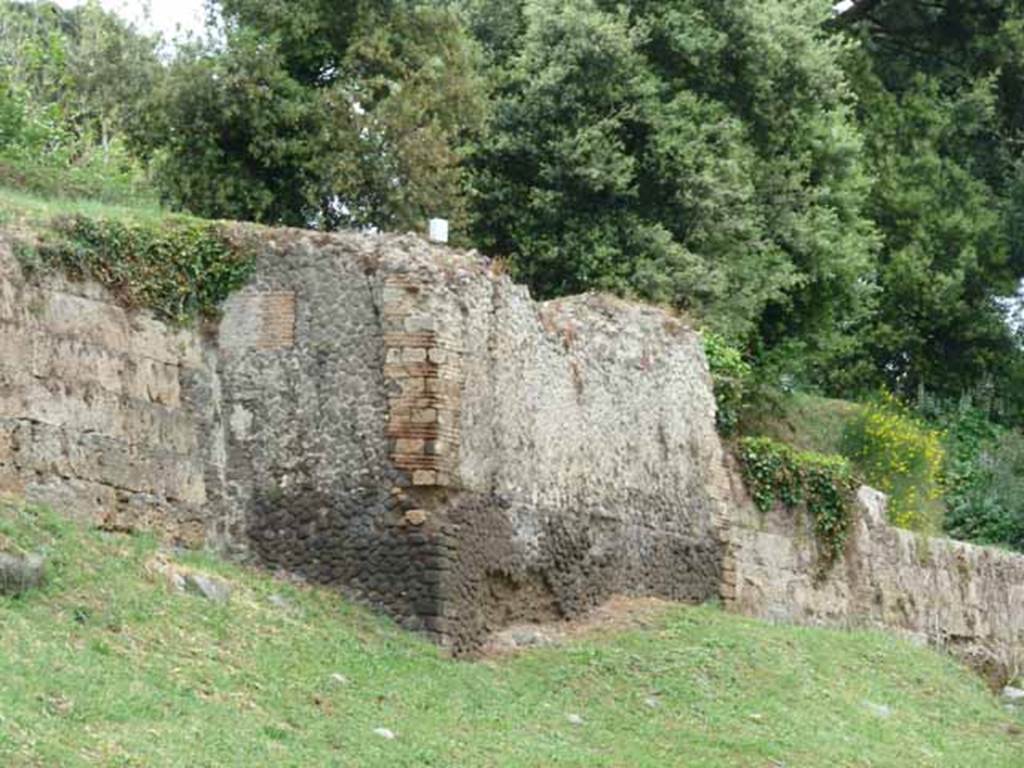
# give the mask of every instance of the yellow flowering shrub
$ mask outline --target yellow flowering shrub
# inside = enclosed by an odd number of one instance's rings
[[[942,528],[943,507],[942,500],[942,470],[945,459],[941,432],[931,428],[913,415],[891,394],[885,392],[879,401],[866,407],[848,423],[843,439],[844,453],[854,464],[868,483],[889,495],[889,521],[896,526],[926,533],[939,533]]]

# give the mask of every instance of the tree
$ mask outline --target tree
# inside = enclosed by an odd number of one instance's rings
[[[125,147],[127,129],[137,121],[144,94],[150,91],[163,72],[157,55],[158,39],[141,34],[114,15],[104,11],[94,2],[67,11],[50,2],[28,3],[0,0],[0,112],[4,113],[0,169],[5,177],[38,191],[66,194],[90,194],[102,197],[135,196],[142,184],[142,171]]]
[[[1024,272],[1024,246],[1020,237],[1024,208],[1020,152],[1021,124],[1019,93],[1022,58],[1020,2],[927,3],[916,0],[893,0],[878,4],[850,31],[862,42],[848,64],[859,98],[861,121],[869,126],[866,159],[878,181],[871,199],[871,213],[885,239],[876,275],[882,288],[878,318],[869,331],[873,370],[892,387],[911,395],[923,388],[945,397],[957,397],[987,381],[1004,390],[1021,351],[997,298],[1013,294]]]
[[[155,161],[162,187],[170,203],[198,214],[331,229],[343,226],[368,226],[391,229],[421,227],[429,215],[442,214],[459,221],[464,207],[460,149],[483,122],[483,88],[477,74],[477,51],[458,18],[449,9],[416,3],[338,4],[311,0],[284,2],[223,1],[227,38],[224,48],[195,46],[182,52],[173,65],[165,88],[155,96],[151,112],[162,117],[144,128],[137,140]]]
[[[761,333],[776,347],[797,336],[822,352],[846,342],[857,318],[870,310],[871,290],[857,282],[869,273],[877,238],[863,211],[871,186],[860,157],[862,143],[841,61],[846,45],[818,27],[818,3],[680,1],[675,3],[525,0],[521,24],[506,10],[501,34],[483,38],[493,63],[496,106],[491,132],[472,155],[476,218],[474,236],[488,252],[509,256],[517,272],[543,296],[594,288],[631,293],[696,311],[734,340],[751,341]],[[476,0],[466,5],[472,29],[498,14],[496,1]],[[508,38],[521,27],[516,43]]]

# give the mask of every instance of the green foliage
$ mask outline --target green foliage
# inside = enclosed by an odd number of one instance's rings
[[[744,359],[741,351],[727,344],[721,336],[706,330],[702,335],[703,346],[712,378],[716,403],[716,422],[719,432],[726,436],[731,435],[736,431],[745,401],[748,383],[753,372],[752,366]]]
[[[471,27],[478,29],[486,19],[502,18],[501,35],[482,37],[495,68],[496,107],[491,129],[471,154],[476,218],[474,237],[487,251],[509,257],[515,273],[544,297],[595,288],[646,297],[695,311],[733,342],[750,336],[771,306],[791,318],[794,301],[814,314],[813,327],[840,329],[840,321],[860,312],[869,292],[852,286],[865,272],[875,243],[871,225],[860,214],[869,189],[858,159],[859,140],[839,59],[843,44],[823,36],[812,22],[821,5],[693,0],[673,4],[631,3],[628,7],[590,0],[521,2],[522,24],[487,2],[468,2]],[[811,332],[794,321],[785,333]]]
[[[958,409],[946,419],[946,457],[944,498],[947,508],[945,523],[947,532],[956,538],[982,544],[1004,545],[1024,551],[1024,438],[1019,431],[1005,428],[993,423],[980,410]]]
[[[790,445],[799,450],[828,454],[842,454],[842,436],[847,424],[861,409],[860,404],[797,391],[785,392],[777,391],[759,394],[757,407],[745,409],[739,428],[741,434],[766,436]]]
[[[341,61],[364,19],[393,5],[389,0],[361,0],[357,2],[339,2],[331,0],[216,0],[215,4],[222,14],[230,37],[241,30],[259,30],[281,55],[284,72],[291,79],[305,86],[322,86],[342,78]]]
[[[21,142],[24,127],[25,115],[25,106],[23,102],[15,92],[11,84],[0,80],[0,153]]]
[[[882,383],[905,396],[913,396],[920,387],[952,400],[984,381],[997,382],[1002,397],[1019,401],[1021,389],[1012,382],[1012,368],[1020,363],[1021,353],[994,298],[1013,294],[1024,271],[1021,226],[1024,198],[1021,192],[1021,75],[1024,71],[1020,0],[995,3],[933,3],[922,0],[887,0],[872,11],[870,23],[856,24],[849,31],[862,44],[851,52],[847,67],[859,98],[861,119],[868,126],[865,159],[876,180],[870,212],[885,240],[876,271],[880,290],[878,314],[863,330],[869,356],[853,378]]]
[[[843,553],[851,524],[854,483],[849,464],[843,457],[796,451],[791,447],[766,437],[742,438],[738,445],[738,453],[751,494],[757,507],[766,513],[779,503],[792,510],[802,506],[810,513],[821,549],[823,571],[830,567]]]
[[[148,118],[133,129],[133,139],[150,157],[154,176],[164,199],[172,205],[209,218],[228,218],[300,226],[307,225],[318,207],[315,195],[316,161],[327,162],[320,154],[325,122],[314,95],[286,75],[281,54],[254,34],[238,34],[225,52],[211,53],[199,48],[187,48],[180,53],[158,91],[154,93]]]
[[[224,22],[219,41],[181,45],[168,63],[157,56],[157,43],[92,3],[74,9],[0,0],[0,183],[42,194],[129,201],[159,195],[172,207],[203,215],[318,228],[420,229],[435,214],[451,219],[455,241],[500,257],[543,298],[597,288],[686,308],[757,365],[757,384],[853,398],[885,386],[907,398],[921,389],[951,399],[988,382],[996,391],[1006,418],[1024,419],[1024,351],[1005,321],[1006,303],[1024,272],[1024,54],[1023,0],[974,4],[887,0],[857,21],[828,26],[825,0],[678,0],[672,3],[602,0],[216,0]]]
[[[889,519],[896,526],[934,535],[942,531],[942,474],[945,457],[941,434],[914,415],[893,396],[886,393],[876,402],[868,405],[848,424],[843,437],[844,453],[863,475],[868,483],[889,495]]]
[[[156,53],[157,40],[143,36],[93,2],[69,11],[48,3],[18,3],[0,0],[0,184],[38,194],[68,197],[88,197],[109,201],[135,201],[141,196],[153,197],[138,159],[130,153],[125,143],[126,127],[138,119],[143,97],[162,73]]]
[[[885,248],[879,263],[880,305],[870,334],[875,371],[884,372],[885,381],[910,396],[920,385],[946,396],[956,396],[999,371],[1019,353],[1002,312],[991,297],[1014,293],[1021,268],[1010,260],[1007,225],[998,191],[973,172],[973,160],[968,152],[948,148],[984,141],[990,127],[992,93],[986,88],[949,98],[932,79],[918,78],[898,95],[862,85],[864,108],[872,113],[874,129],[868,147],[878,180],[872,200],[873,216],[885,234]]]
[[[221,225],[182,217],[172,217],[155,221],[102,219],[73,215],[53,222],[53,234],[39,243],[38,252],[44,263],[59,265],[71,273],[94,279],[111,289],[126,306],[151,308],[160,318],[177,323],[184,323],[200,315],[213,314],[223,299],[243,284],[250,274],[252,263],[248,250],[229,237]]]
[[[337,84],[327,95],[331,117],[341,145],[329,180],[338,199],[345,202],[344,212],[335,205],[325,210],[324,227],[369,226],[391,229],[422,229],[427,218],[440,215],[450,220],[457,239],[463,239],[468,215],[462,154],[482,129],[487,111],[485,82],[480,74],[480,53],[455,13],[426,4],[412,4],[407,8],[396,7],[388,14],[367,17],[347,50],[344,65],[349,80]]]
[[[41,153],[22,147],[0,154],[0,186],[16,189],[39,196],[75,199],[88,199],[103,202],[135,205],[156,203],[156,194],[145,178],[138,162],[128,151],[120,140],[113,140],[105,152],[94,146],[79,147],[69,151],[57,148]]]
[[[151,161],[163,195],[172,206],[200,215],[329,229],[348,226],[422,230],[428,216],[445,215],[462,232],[466,218],[461,154],[463,146],[480,127],[485,113],[484,86],[478,75],[478,50],[453,10],[431,3],[360,3],[342,9],[320,0],[260,3],[236,0],[222,3],[228,22],[225,45],[183,47],[149,102],[149,117],[133,133],[135,143]]]

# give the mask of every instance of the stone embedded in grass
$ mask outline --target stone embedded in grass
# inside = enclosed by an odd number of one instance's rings
[[[294,606],[290,600],[282,595],[277,593],[269,595],[268,602],[275,607],[281,610],[288,611],[292,610]]]
[[[1002,690],[1001,694],[1004,702],[1019,706],[1024,706],[1024,689],[1013,686],[1005,686]]]
[[[888,718],[892,715],[892,711],[890,707],[873,703],[869,701],[865,701],[864,706],[876,716],[883,719]]]
[[[38,555],[21,556],[0,552],[0,595],[15,596],[42,585],[45,578],[45,559]]]
[[[184,576],[184,583],[186,591],[203,597],[212,602],[225,603],[230,599],[232,591],[231,586],[226,582],[200,573],[189,573]]]
[[[519,628],[509,634],[509,639],[516,647],[528,647],[545,645],[550,643],[549,636],[540,628],[527,627],[525,628]]]
[[[575,726],[582,726],[584,723],[584,719],[578,714],[569,714],[567,717],[567,721],[571,724]]]

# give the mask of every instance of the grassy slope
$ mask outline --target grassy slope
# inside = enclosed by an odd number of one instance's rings
[[[762,410],[745,418],[742,430],[745,434],[764,435],[789,444],[801,450],[830,454],[841,453],[842,434],[847,422],[857,414],[861,406],[852,402],[795,392],[780,396],[774,408]]]
[[[980,681],[946,658],[880,635],[775,627],[725,614],[712,607],[671,609],[646,630],[595,636],[496,660],[472,663],[447,660],[436,649],[326,591],[293,586],[198,555],[179,555],[182,563],[223,575],[237,586],[230,605],[218,606],[194,596],[174,594],[145,567],[157,548],[151,540],[86,531],[45,512],[0,505],[0,548],[46,551],[51,559],[51,580],[46,590],[20,599],[0,598],[0,765],[9,766],[778,766],[1021,766],[1024,761],[1021,721],[1002,711]],[[891,706],[891,717],[878,717],[864,702]],[[274,593],[286,596],[292,608],[281,609],[268,600]],[[392,742],[372,733],[380,726],[398,735]],[[582,727],[567,722],[569,712],[585,718]],[[346,685],[331,681],[335,672],[347,677]],[[654,694],[661,706],[644,704]]]
[[[0,186],[0,226],[37,225],[44,224],[55,216],[77,214],[115,218],[158,219],[173,215],[144,201],[140,205],[129,207],[84,200],[39,197],[5,187]]]

